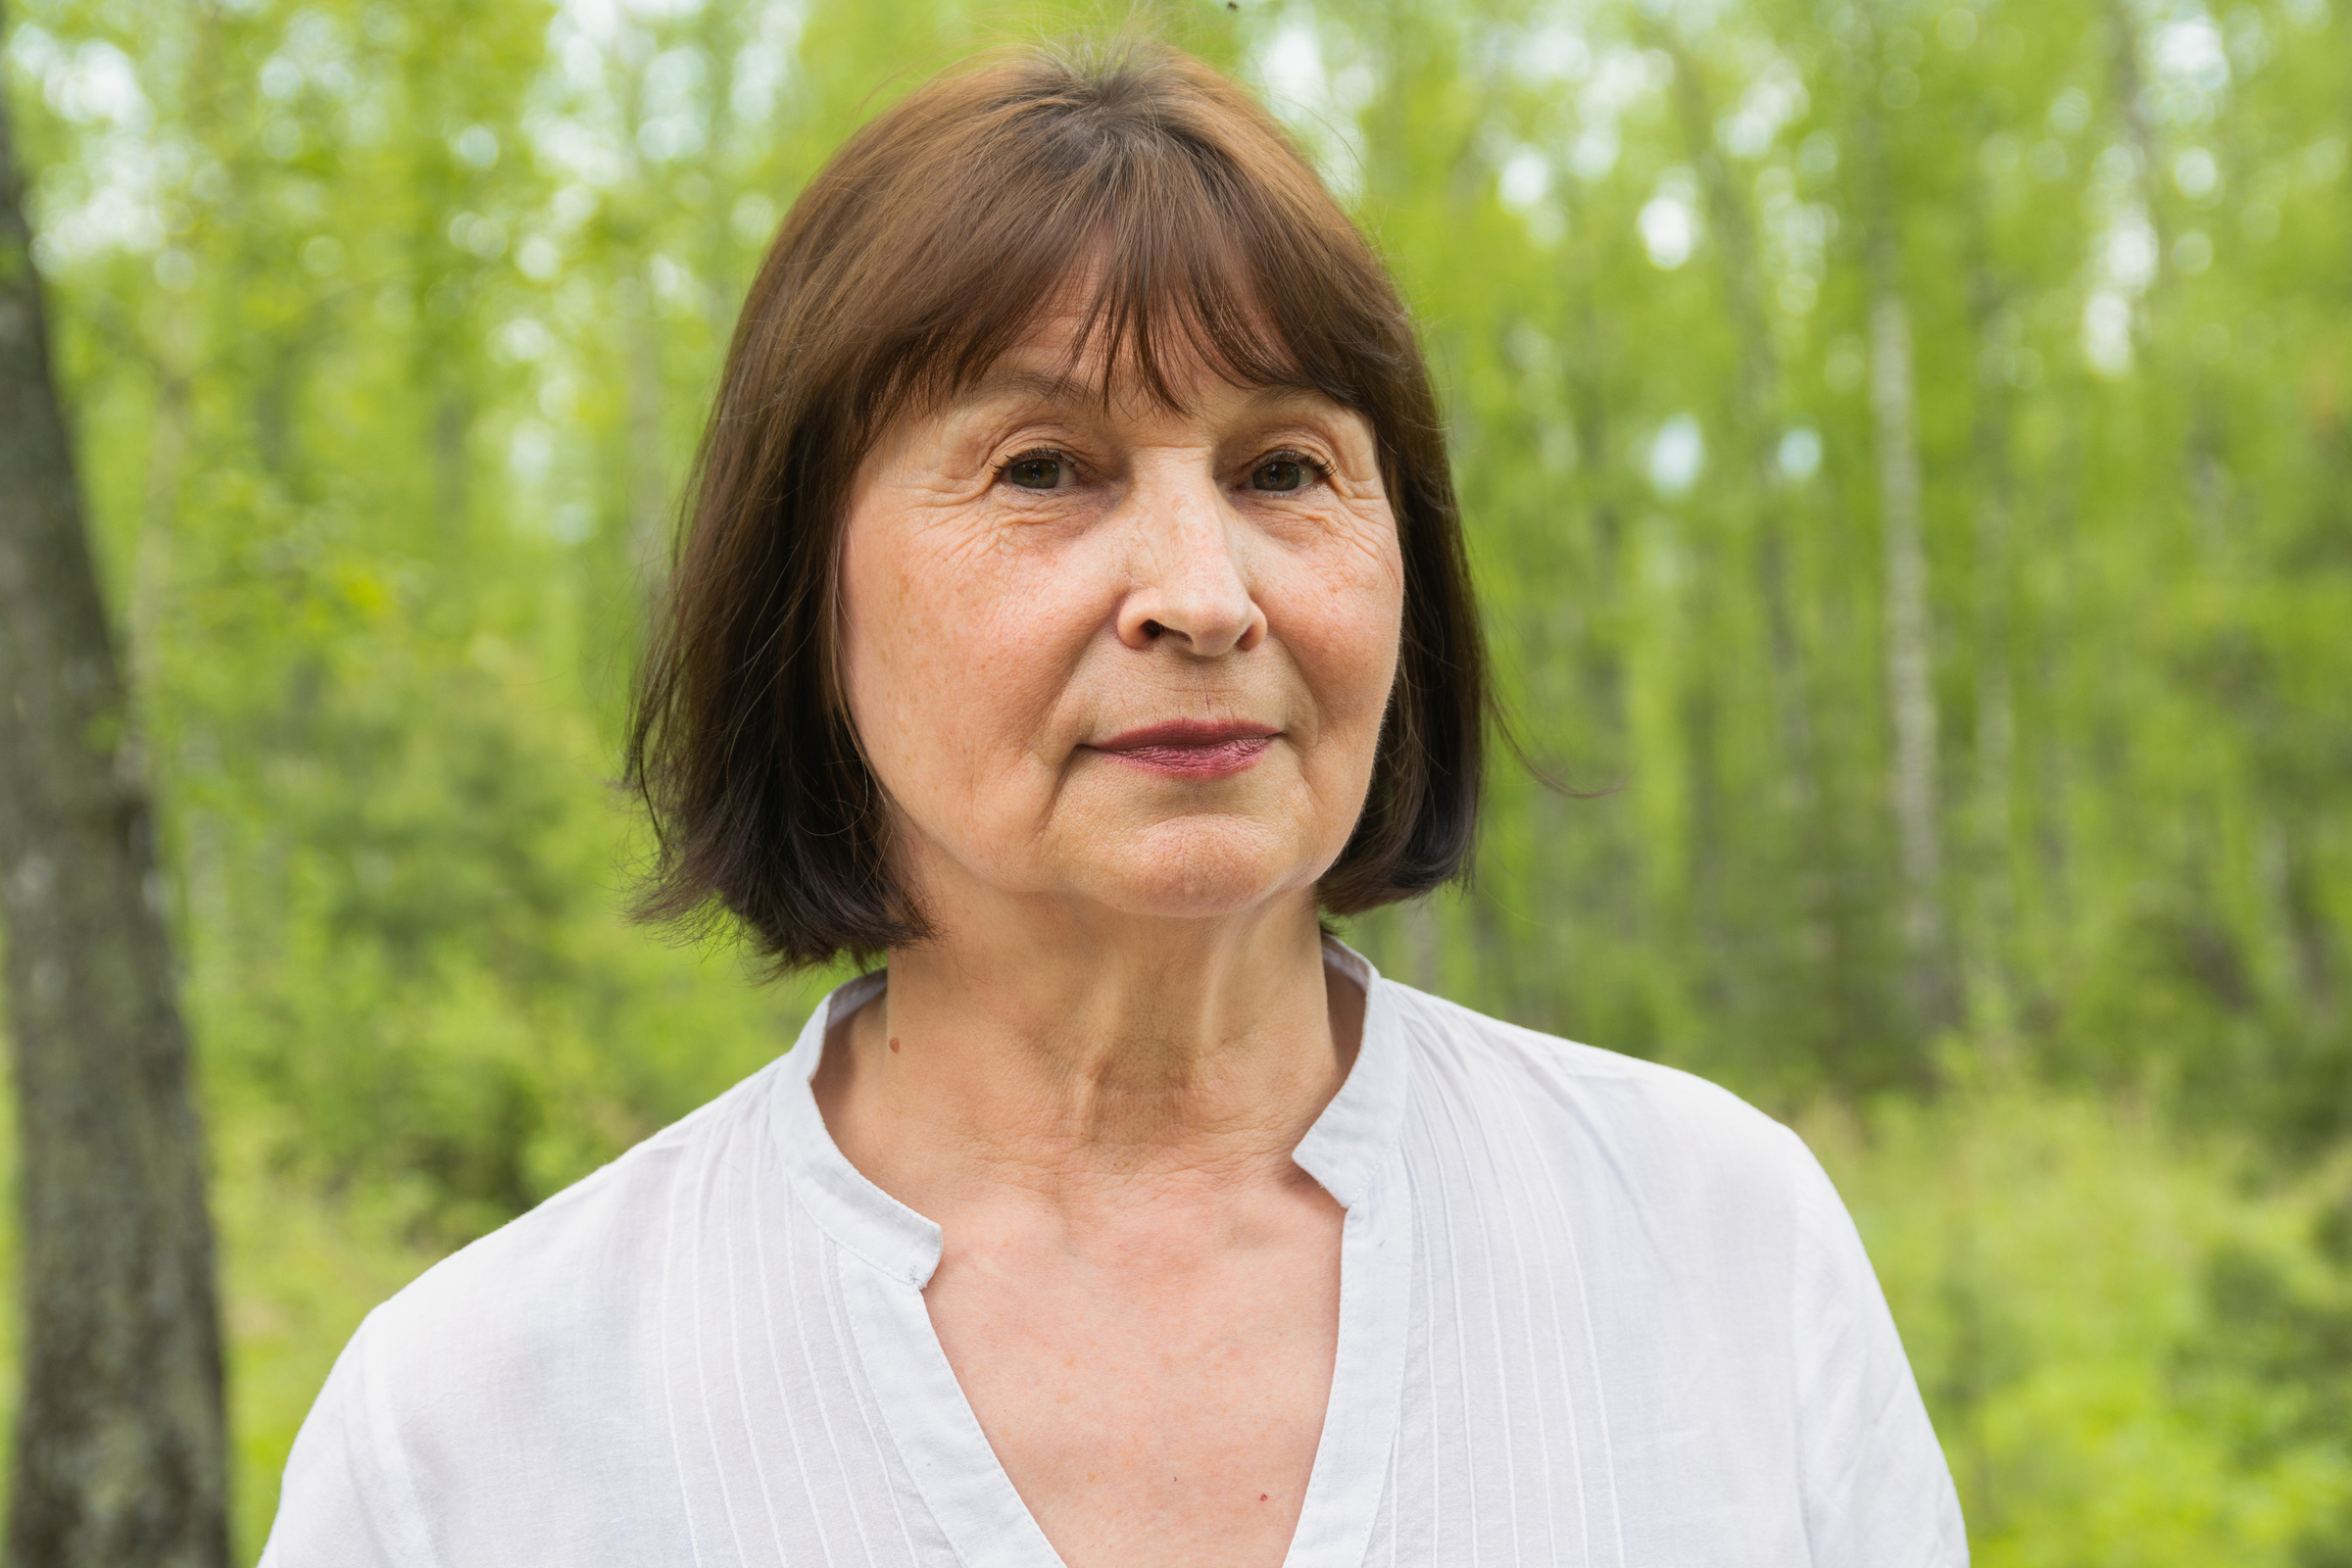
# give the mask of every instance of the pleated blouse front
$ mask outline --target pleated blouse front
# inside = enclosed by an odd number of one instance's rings
[[[1722,1091],[1682,1073],[1510,1027],[1389,982],[1336,943],[1331,956],[1368,990],[1365,1040],[1347,1081],[1294,1154],[1345,1209],[1340,1332],[1329,1407],[1289,1565],[1486,1564],[1903,1568],[1967,1560],[1953,1490],[1886,1309],[1842,1204],[1794,1135]],[[1058,1568],[1058,1560],[996,1459],[932,1332],[922,1293],[941,1254],[940,1229],[858,1176],[827,1135],[808,1087],[831,1016],[861,1004],[883,981],[871,975],[828,997],[787,1054],[699,1112],[431,1271],[370,1315],[339,1359],[294,1448],[264,1568],[691,1564],[704,1568]]]

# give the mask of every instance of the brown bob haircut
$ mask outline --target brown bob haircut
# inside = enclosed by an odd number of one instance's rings
[[[1079,337],[1151,396],[1175,403],[1174,361],[1190,354],[1238,385],[1310,388],[1364,416],[1375,436],[1403,558],[1403,644],[1364,810],[1345,850],[1317,887],[1323,909],[1349,914],[1421,893],[1461,872],[1475,833],[1489,691],[1442,421],[1406,310],[1373,252],[1270,116],[1241,88],[1197,60],[1157,45],[1119,44],[1080,53],[1031,48],[936,78],[859,129],[798,198],[771,246],[741,314],[705,441],[670,584],[640,679],[625,776],[649,807],[660,848],[639,912],[656,919],[730,910],[780,968],[805,966],[922,940],[924,917],[888,866],[888,815],[841,696],[836,667],[840,534],[855,473],[888,423],[966,388],[1071,286],[1092,285]]]

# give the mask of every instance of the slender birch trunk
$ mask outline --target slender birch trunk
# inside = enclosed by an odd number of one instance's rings
[[[1883,280],[1875,285],[1870,312],[1870,386],[1878,463],[1885,570],[1885,653],[1893,740],[1890,793],[1895,819],[1902,886],[1901,928],[1911,972],[1909,990],[1924,1021],[1942,1022],[1949,1011],[1943,975],[1942,858],[1937,777],[1938,722],[1933,683],[1926,558],[1922,524],[1920,465],[1916,445],[1913,353],[1908,309],[1899,289]]]
[[[86,537],[70,444],[51,376],[40,287],[32,263],[4,104],[0,104],[0,915],[6,919],[6,989],[18,1101],[24,1368],[6,1543],[11,1568],[222,1568],[227,1558],[222,1388],[204,1166],[144,791],[118,662]]]
[[[1985,367],[1985,354],[1995,346],[2006,297],[1986,253],[1985,200],[1982,188],[1972,188],[1969,303],[1979,372],[1972,431],[1975,477],[1975,766],[1969,880],[1973,914],[1968,980],[1971,1005],[1991,1050],[2005,1057],[2013,1048],[2014,991],[2009,954],[2017,902],[2010,862],[2015,757],[2015,701],[2011,675],[2013,458],[2011,399],[2005,383]]]
[[[1865,233],[1870,285],[1868,376],[1882,524],[1885,658],[1892,738],[1889,795],[1896,831],[1900,882],[1899,916],[1909,1004],[1916,1022],[1929,1031],[1955,1020],[1944,919],[1944,858],[1939,814],[1938,735],[1916,406],[1916,371],[1910,315],[1902,287],[1900,244],[1892,202],[1885,121],[1874,108],[1865,110]]]

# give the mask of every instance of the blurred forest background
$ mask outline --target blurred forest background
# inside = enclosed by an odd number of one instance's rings
[[[1922,1378],[1984,1565],[2352,1565],[2352,23],[2321,0],[1181,0],[1156,25],[1263,87],[1390,256],[1425,325],[1453,424],[1466,517],[1515,724],[1532,758],[1592,795],[1567,799],[1503,766],[1474,887],[1350,930],[1388,972],[1519,1021],[1708,1073],[1797,1124],[1823,1155],[1862,1223]],[[867,0],[12,0],[5,57],[78,445],[156,793],[223,1232],[239,1555],[258,1552],[293,1431],[357,1318],[416,1272],[714,1094],[780,1050],[827,978],[758,987],[737,958],[631,927],[618,911],[643,837],[610,781],[645,600],[742,287],[795,189],[860,119],[968,49],[1102,21],[1086,10]]]

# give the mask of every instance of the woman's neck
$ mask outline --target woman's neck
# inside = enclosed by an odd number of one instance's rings
[[[1310,894],[1246,914],[1209,920],[1127,919],[1102,910],[1058,910],[989,922],[957,922],[941,941],[892,954],[887,990],[833,1032],[814,1086],[825,1119],[848,1158],[877,1184],[925,1213],[984,1190],[1014,1190],[1077,1211],[1129,1197],[1136,1183],[1183,1188],[1297,1179],[1290,1152],[1344,1080],[1360,1037],[1364,995],[1344,977],[1327,976]]]

